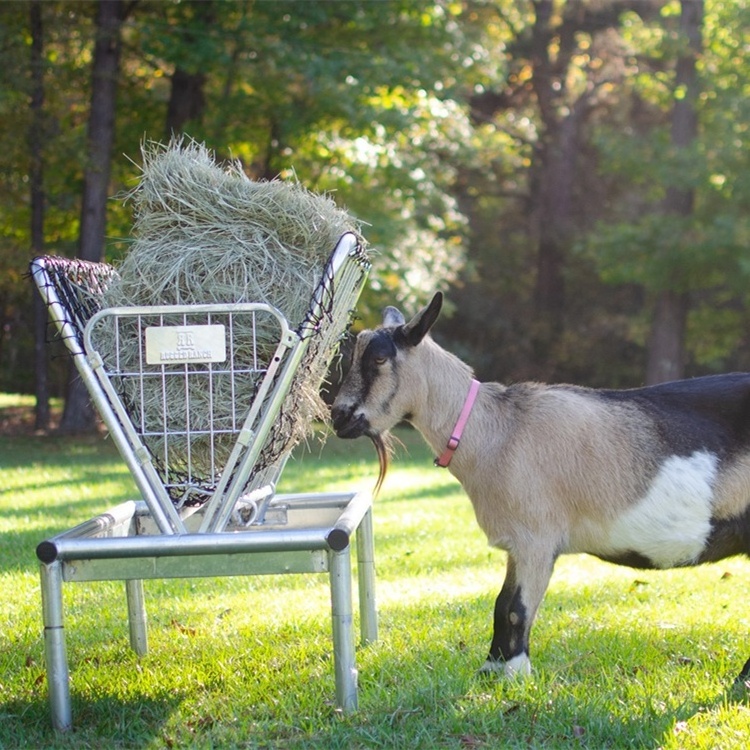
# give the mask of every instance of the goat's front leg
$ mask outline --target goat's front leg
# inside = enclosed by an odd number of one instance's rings
[[[536,613],[547,589],[554,565],[555,555],[551,552],[534,553],[530,549],[521,555],[509,554],[504,584],[495,604],[493,637],[488,657],[479,673],[499,672],[509,676],[530,674],[531,669],[529,654],[529,635]]]

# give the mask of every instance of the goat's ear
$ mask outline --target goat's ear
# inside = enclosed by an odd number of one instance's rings
[[[382,325],[384,327],[397,327],[405,324],[405,319],[402,313],[395,307],[390,306],[385,308],[383,312]]]
[[[441,292],[436,292],[429,304],[425,307],[407,324],[403,326],[403,333],[408,345],[415,346],[421,342],[433,326],[439,315],[443,301],[443,296]]]

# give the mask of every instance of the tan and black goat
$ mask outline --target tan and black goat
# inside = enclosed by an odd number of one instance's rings
[[[493,640],[482,670],[524,675],[530,671],[529,633],[559,554],[588,553],[605,560],[639,568],[666,568],[695,565],[750,552],[750,374],[718,375],[629,390],[597,390],[564,385],[476,383],[468,366],[435,343],[428,334],[442,307],[440,293],[408,323],[396,308],[385,308],[382,327],[358,334],[352,364],[332,408],[334,430],[342,438],[370,437],[378,449],[383,477],[387,464],[383,436],[402,419],[412,423],[465,489],[490,544],[508,551],[506,579],[495,604]],[[746,662],[737,680],[750,680],[750,660]]]

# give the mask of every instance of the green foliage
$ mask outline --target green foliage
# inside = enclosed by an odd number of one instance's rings
[[[450,282],[464,261],[461,237],[464,222],[449,192],[455,170],[449,163],[465,139],[465,115],[454,101],[445,97],[442,76],[456,51],[451,28],[459,8],[449,3],[421,7],[407,1],[382,3],[258,3],[146,2],[133,5],[123,32],[123,53],[109,215],[107,258],[116,260],[126,251],[132,216],[119,198],[134,185],[140,141],[144,139],[164,140],[166,107],[175,70],[202,75],[202,110],[188,123],[190,135],[205,141],[222,156],[240,158],[251,177],[266,178],[294,173],[307,187],[332,193],[373,228],[369,241],[378,251],[382,292],[374,307],[395,297],[410,304],[422,301],[432,290],[437,269]],[[72,255],[76,252],[95,4],[42,3],[47,62],[45,104],[49,133],[44,152],[46,204],[45,235],[47,251]],[[28,4],[4,4],[6,40],[0,51],[9,61],[3,68],[17,76],[0,86],[0,112],[5,142],[14,145],[2,153],[0,224],[5,250],[0,261],[0,304],[4,320],[13,320],[10,343],[23,354],[14,360],[30,363],[29,285],[19,283],[28,263],[29,213],[26,141],[17,135],[28,132]],[[13,371],[5,383],[14,389],[32,381],[29,370]]]
[[[714,369],[728,366],[744,337],[750,264],[748,257],[748,149],[743,146],[747,137],[747,86],[737,75],[747,64],[738,53],[742,37],[729,29],[745,29],[749,18],[746,6],[718,1],[706,3],[703,53],[699,60],[701,91],[696,104],[701,128],[693,146],[677,149],[670,145],[669,123],[670,97],[681,95],[673,86],[671,69],[663,66],[675,53],[676,36],[670,34],[671,5],[665,7],[666,19],[663,32],[655,32],[633,15],[624,28],[624,38],[644,52],[643,58],[632,62],[639,73],[633,75],[621,94],[639,105],[641,120],[625,130],[617,123],[604,123],[595,134],[602,170],[614,184],[618,198],[581,245],[606,284],[636,284],[654,294],[663,289],[690,293],[695,305],[688,324],[688,349],[696,366]],[[663,204],[669,190],[693,191],[693,210],[689,218],[664,213]]]
[[[597,261],[603,281],[615,284],[636,283],[651,291],[670,289],[679,292],[730,288],[740,290],[746,272],[744,254],[745,247],[738,236],[738,225],[724,217],[715,217],[711,223],[704,223],[695,217],[683,217],[653,213],[645,215],[637,222],[603,225],[589,239],[591,256]]]
[[[746,51],[750,12],[746,3],[707,0],[700,60],[699,137],[691,149],[670,148],[669,117],[676,95],[673,66],[685,43],[678,34],[680,2],[624,3],[553,2],[540,48],[534,10],[547,4],[515,0],[415,3],[411,0],[323,2],[207,2],[144,0],[132,4],[125,24],[108,218],[107,258],[117,260],[127,251],[132,215],[120,198],[136,183],[141,141],[166,139],[167,110],[177,72],[193,77],[195,108],[183,129],[225,158],[237,158],[254,179],[294,175],[309,188],[329,192],[368,226],[366,235],[377,254],[372,280],[359,308],[365,324],[373,324],[381,307],[394,302],[412,311],[440,286],[461,318],[441,321],[443,336],[487,377],[550,377],[608,384],[641,382],[646,301],[665,288],[688,290],[697,308],[688,332],[692,368],[743,365],[743,341],[721,334],[723,354],[710,354],[711,305],[719,305],[714,325],[726,333],[726,316],[734,316],[734,330],[743,330],[746,301],[750,149],[746,148],[750,106]],[[29,255],[29,2],[0,3],[0,200],[0,382],[19,389],[31,383],[30,288],[22,281]],[[95,3],[41,2],[45,38],[44,175],[46,198],[45,239],[48,252],[76,253],[90,86]],[[561,196],[572,205],[560,249],[566,302],[559,338],[536,353],[538,245],[561,201],[543,202],[552,152],[546,148],[568,128],[576,135],[572,185]],[[695,191],[691,220],[659,216],[669,189]],[[541,54],[549,63],[545,85],[535,78]],[[541,375],[530,366],[535,357],[550,363]]]

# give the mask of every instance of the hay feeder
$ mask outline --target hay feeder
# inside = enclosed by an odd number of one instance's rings
[[[148,649],[143,579],[297,572],[328,572],[330,577],[337,704],[346,711],[357,707],[357,693],[352,626],[350,540],[356,533],[362,642],[377,638],[370,494],[364,492],[277,494],[276,485],[291,449],[308,434],[312,421],[323,415],[318,392],[370,267],[354,222],[328,199],[285,183],[252,183],[236,165],[220,168],[201,145],[175,143],[144,150],[143,176],[130,198],[135,202],[135,242],[120,268],[53,257],[34,259],[31,272],[80,375],[133,476],[141,496],[39,544],[46,660],[53,725],[63,731],[73,724],[62,610],[62,584],[69,581],[126,580],[131,645],[140,655]]]

